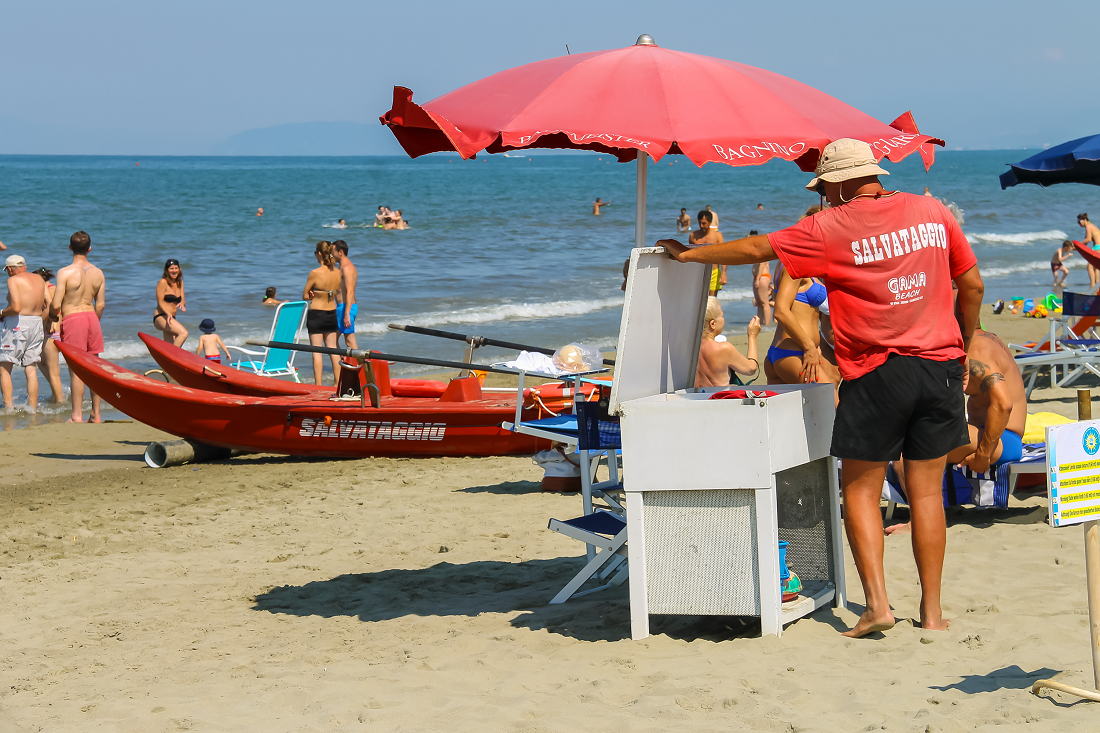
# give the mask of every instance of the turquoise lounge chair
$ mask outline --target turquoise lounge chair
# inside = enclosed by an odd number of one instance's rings
[[[284,349],[267,349],[256,351],[234,346],[226,346],[229,350],[241,352],[247,356],[263,358],[256,360],[241,360],[231,365],[236,369],[252,371],[257,374],[270,377],[291,376],[295,382],[300,382],[297,370],[293,363],[296,352]],[[297,343],[303,327],[308,306],[308,301],[285,302],[277,306],[269,341]]]

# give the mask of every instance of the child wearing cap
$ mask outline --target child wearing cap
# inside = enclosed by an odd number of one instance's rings
[[[231,357],[225,345],[217,334],[214,320],[207,318],[200,323],[199,327],[202,334],[199,338],[197,348],[195,353],[217,364],[221,364],[221,352],[225,351],[227,361],[231,361]]]

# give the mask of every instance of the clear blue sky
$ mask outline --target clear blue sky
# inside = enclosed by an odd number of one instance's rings
[[[0,3],[0,153],[115,154],[201,154],[238,131],[296,122],[327,121],[374,122],[389,106],[394,84],[409,86],[422,102],[498,70],[566,53],[626,46],[642,32],[652,34],[661,46],[741,61],[798,79],[886,121],[911,108],[922,131],[946,138],[950,149],[1037,147],[1100,132],[1100,59],[1095,34],[1100,25],[1100,4],[1094,1],[866,3],[782,2],[593,2],[516,3],[427,0],[401,4],[374,2],[191,1],[186,3],[37,1]],[[382,128],[368,131],[377,153],[400,152]]]

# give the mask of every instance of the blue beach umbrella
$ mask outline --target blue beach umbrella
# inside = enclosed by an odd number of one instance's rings
[[[1019,183],[1036,183],[1044,187],[1060,183],[1080,183],[1100,185],[1100,135],[1093,135],[1058,145],[1010,166],[1010,170],[1000,175],[1001,189],[1006,189]]]

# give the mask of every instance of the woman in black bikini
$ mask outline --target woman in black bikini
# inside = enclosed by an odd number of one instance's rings
[[[337,348],[338,326],[336,315],[336,296],[339,290],[341,281],[340,271],[335,268],[335,248],[329,241],[322,241],[316,245],[315,256],[320,266],[310,272],[303,293],[303,300],[310,301],[306,319],[307,331],[311,345]],[[322,384],[323,363],[322,354],[312,354],[315,384]],[[339,378],[339,359],[334,354],[331,359],[335,379]]]
[[[170,342],[179,347],[187,340],[188,332],[175,318],[178,309],[186,312],[186,303],[182,272],[179,262],[174,259],[168,259],[165,264],[162,277],[158,282],[156,289],[157,306],[153,319],[154,328],[162,332],[164,340]]]

